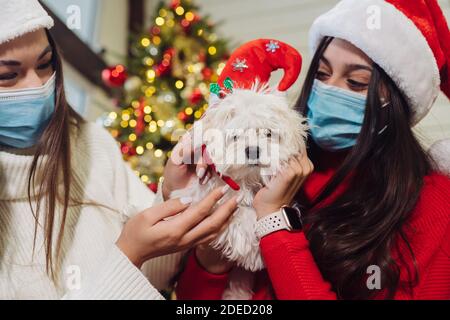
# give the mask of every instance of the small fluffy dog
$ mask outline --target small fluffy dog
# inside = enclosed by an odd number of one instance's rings
[[[220,77],[226,82],[233,78],[235,88],[228,87],[227,94],[220,93],[221,99],[213,99],[203,118],[195,124],[190,134],[196,148],[203,146],[207,160],[214,165],[214,172],[210,180],[204,186],[197,180],[186,189],[174,191],[170,197],[193,196],[194,203],[200,201],[211,191],[230,182],[225,177],[232,180],[232,187],[239,193],[241,200],[228,228],[211,243],[212,247],[222,251],[223,256],[237,263],[231,274],[228,288],[222,297],[226,299],[250,299],[252,294],[253,272],[264,269],[264,264],[259,247],[259,241],[255,232],[257,218],[252,204],[255,194],[270,181],[290,158],[305,150],[305,142],[307,135],[307,125],[305,119],[298,113],[289,107],[285,93],[280,91],[281,84],[289,87],[297,79],[301,64],[301,56],[294,49],[283,43],[272,40],[256,40],[242,47],[230,58],[228,74],[226,68]],[[282,56],[279,61],[285,61],[286,51],[294,58],[295,70],[291,75],[285,70],[285,77],[277,89],[270,89],[265,83],[269,75],[247,74],[244,82],[235,79],[244,75],[230,63],[242,61],[249,67],[254,65],[272,63],[269,73],[274,68],[285,67],[280,65],[272,66],[277,49]],[[263,50],[269,61],[259,58],[255,61],[247,52],[254,53],[256,47]],[[267,49],[271,44],[279,47],[273,52]],[[259,66],[253,70],[262,70],[264,66]],[[225,196],[218,205],[227,200]]]

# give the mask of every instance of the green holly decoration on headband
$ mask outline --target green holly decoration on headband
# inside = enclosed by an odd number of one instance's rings
[[[220,88],[222,87],[217,83],[211,83],[210,86],[210,93],[214,94],[220,97],[220,92],[226,90],[232,93],[233,92],[234,84],[231,78],[227,77],[223,82],[224,88]]]

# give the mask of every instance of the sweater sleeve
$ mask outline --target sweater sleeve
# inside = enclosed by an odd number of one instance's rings
[[[286,300],[337,300],[336,294],[331,289],[331,284],[324,280],[320,272],[308,247],[308,242],[303,232],[293,233],[286,231],[279,231],[262,238],[260,244],[261,250],[277,299]]]
[[[199,263],[195,255],[194,251],[192,251],[188,258],[187,264],[184,270],[181,274],[177,284],[176,291],[177,298],[180,300],[221,300],[227,285],[229,273],[219,274],[213,274],[206,271]]]
[[[162,203],[163,199],[161,189],[156,195],[144,184],[123,159],[117,143],[105,129],[99,127],[94,124],[88,124],[90,127],[90,136],[96,136],[106,150],[112,176],[107,179],[111,182],[112,194],[112,198],[115,202],[122,221],[125,224],[127,220],[146,209],[156,204]],[[148,283],[149,281],[156,289],[161,290],[168,288],[172,279],[179,270],[180,261],[184,253],[180,252],[152,259],[143,264],[141,271],[143,276],[135,278]],[[123,271],[135,271],[135,266],[127,258],[121,260],[122,265],[129,264]],[[112,258],[120,256],[115,247],[111,252]],[[127,278],[122,272],[121,276]],[[149,283],[147,288],[151,287]]]

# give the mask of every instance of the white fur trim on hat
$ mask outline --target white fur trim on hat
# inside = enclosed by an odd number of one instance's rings
[[[436,167],[435,169],[444,174],[445,174],[450,177],[450,139],[446,139],[448,140],[442,140],[437,142],[430,148],[429,152],[432,157],[436,163]]]
[[[417,124],[420,120],[424,118],[432,106],[440,92],[440,78],[439,69],[433,53],[424,36],[411,20],[391,4],[382,0],[343,0],[332,9],[316,19],[311,28],[309,42],[310,48],[314,53],[324,36],[331,36],[348,41],[363,51],[389,75],[405,95],[409,102],[413,112],[413,125]],[[373,14],[373,8],[379,8],[380,20],[379,29],[369,27],[370,18]]]
[[[53,19],[48,14],[37,0],[0,0],[0,44],[10,41],[25,34],[44,28],[50,29],[54,23]]]

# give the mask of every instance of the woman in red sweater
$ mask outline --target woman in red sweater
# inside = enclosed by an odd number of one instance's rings
[[[436,98],[440,87],[450,97],[449,73],[450,69],[450,37],[447,24],[436,1],[377,1],[345,0],[316,20],[311,31],[311,46],[316,51],[296,108],[310,119],[311,131],[307,158],[278,177],[258,193],[254,200],[254,206],[260,219],[295,201],[302,206],[303,230],[294,232],[282,230],[263,236],[260,245],[266,269],[256,274],[253,286],[253,299],[450,299],[450,178],[433,171],[434,164],[413,134],[411,127],[424,117]],[[177,284],[178,299],[222,299],[232,265],[209,247],[199,247],[191,253]],[[377,12],[383,18],[379,26],[376,20]]]

